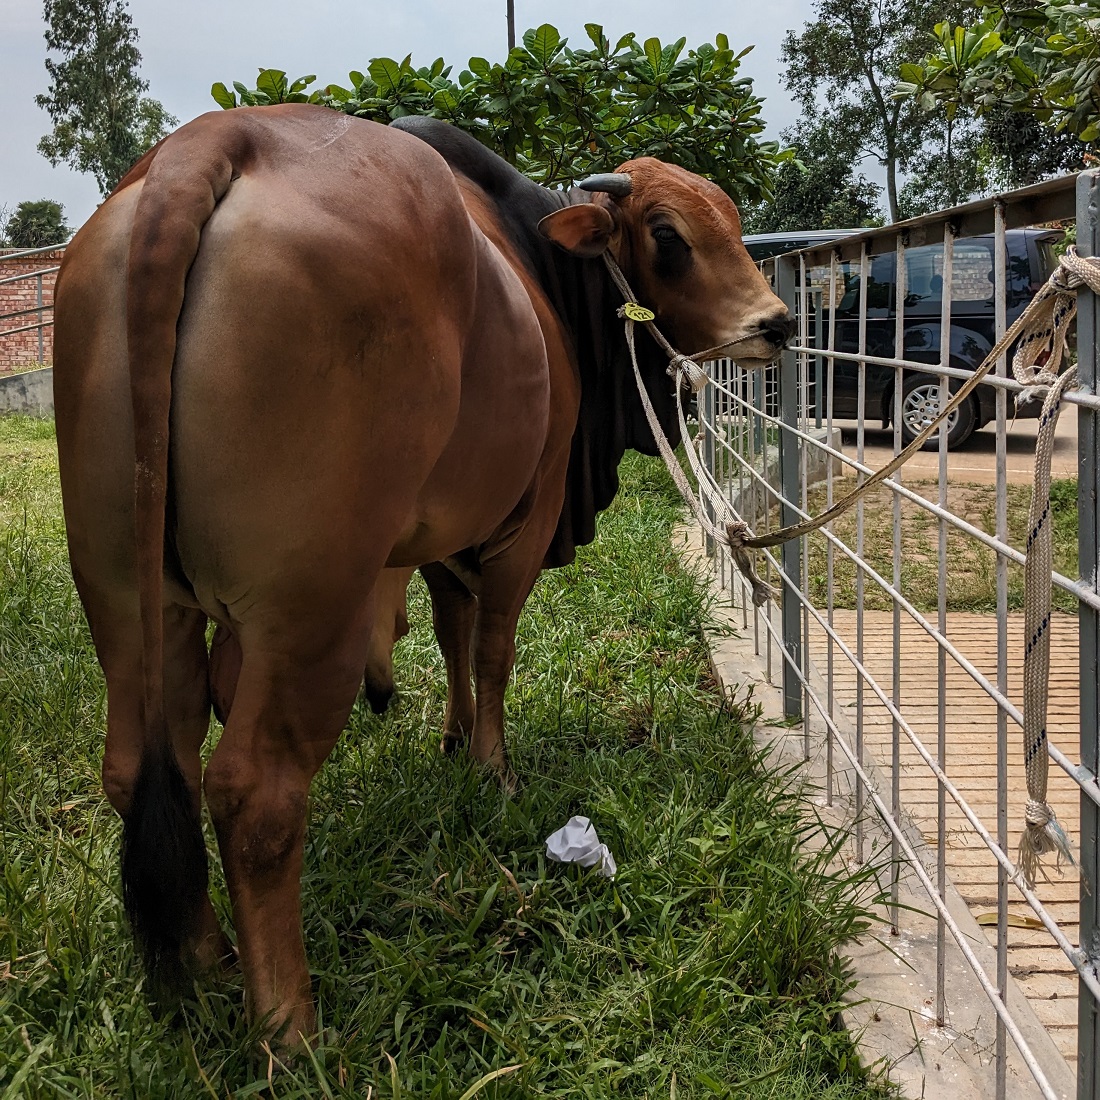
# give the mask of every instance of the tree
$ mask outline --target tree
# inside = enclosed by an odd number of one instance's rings
[[[66,242],[73,231],[64,223],[64,213],[62,204],[46,199],[35,201],[25,201],[18,204],[14,213],[8,217],[1,236],[8,247],[32,249]]]
[[[633,33],[622,36],[613,48],[598,24],[586,25],[591,47],[571,49],[555,28],[547,24],[526,32],[502,64],[474,56],[455,81],[443,58],[426,67],[414,68],[410,56],[399,62],[385,57],[371,60],[365,72],[350,72],[348,88],[333,83],[309,92],[317,77],[306,76],[291,82],[281,70],[261,69],[254,89],[235,81],[231,92],[222,82],[212,86],[212,95],[222,107],[308,101],[383,123],[410,113],[440,117],[467,131],[536,180],[548,185],[567,185],[590,173],[610,170],[631,157],[656,156],[713,179],[737,201],[751,204],[769,197],[772,171],[794,155],[758,138],[764,127],[751,81],[738,75],[745,50],[735,54],[724,35],[685,52],[686,39],[663,45],[656,37],[640,43]]]
[[[981,0],[985,19],[966,27],[943,22],[935,27],[931,52],[919,62],[901,65],[895,97],[918,103],[928,112],[940,110],[979,120],[992,158],[1003,181],[1013,187],[1081,165],[1086,151],[1100,136],[1100,30],[1091,7],[1066,0],[1017,0],[1010,4]]]
[[[45,0],[46,45],[60,57],[45,60],[51,83],[46,94],[36,96],[36,103],[48,112],[54,125],[52,133],[41,138],[37,149],[54,165],[65,162],[77,171],[93,173],[103,195],[108,195],[132,164],[179,122],[167,112],[159,101],[142,96],[149,84],[138,76],[141,55],[137,47],[138,35],[123,0]]]
[[[804,121],[782,132],[783,140],[795,151],[797,158],[779,166],[774,177],[772,201],[742,213],[746,233],[781,232],[823,228],[867,227],[881,224],[879,201],[881,188],[855,172],[850,154],[836,145],[828,125]]]
[[[929,140],[928,123],[915,103],[891,97],[902,64],[919,60],[926,48],[912,30],[965,9],[966,0],[815,0],[816,19],[806,25],[800,33],[789,31],[782,46],[785,85],[800,103],[804,118],[817,119],[830,130],[835,147],[851,155],[853,161],[872,155],[885,169],[888,207],[891,220],[899,219],[899,175]]]

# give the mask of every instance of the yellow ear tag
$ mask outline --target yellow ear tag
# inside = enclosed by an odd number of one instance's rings
[[[622,308],[622,311],[625,316],[636,322],[646,322],[655,320],[655,313],[647,308],[633,302],[626,302]]]

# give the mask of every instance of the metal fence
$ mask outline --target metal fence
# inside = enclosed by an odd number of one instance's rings
[[[827,800],[840,798],[837,777],[842,767],[852,779],[853,843],[859,858],[870,857],[875,835],[889,838],[891,932],[900,933],[910,915],[899,895],[903,876],[918,880],[936,920],[935,1021],[949,1024],[943,958],[952,937],[997,1014],[994,1059],[995,1095],[1006,1096],[1006,1066],[1014,1043],[1043,1097],[1063,1094],[1026,1039],[1009,987],[1056,1002],[1062,1021],[1045,1005],[1042,1018],[1076,1075],[1078,1097],[1100,1100],[1100,986],[1095,963],[1100,954],[1100,826],[1098,655],[1100,647],[1097,504],[1100,487],[1100,399],[1095,395],[1100,306],[1086,287],[1079,292],[1079,385],[1062,417],[1077,419],[1078,570],[1050,578],[1065,612],[1055,621],[1063,674],[1052,683],[1051,796],[1079,854],[1078,867],[1029,889],[1015,870],[1024,795],[1020,677],[1023,643],[1018,605],[1023,557],[1018,518],[1028,487],[1009,486],[1007,452],[1016,385],[1003,358],[989,382],[997,440],[992,485],[961,489],[941,429],[936,470],[923,482],[904,469],[846,518],[762,558],[780,592],[778,607],[753,608],[744,583],[721,547],[708,547],[743,629],[782,686],[785,714],[804,720],[805,753],[822,755]],[[728,361],[712,364],[712,383],[700,397],[698,448],[735,509],[758,532],[820,512],[867,474],[868,433],[878,419],[891,420],[893,453],[902,449],[906,394],[930,392],[919,380],[934,379],[941,402],[955,379],[967,377],[951,315],[979,238],[986,257],[987,299],[998,339],[1036,286],[1022,288],[1007,246],[1014,228],[1076,219],[1079,253],[1100,255],[1100,173],[1089,172],[777,258],[768,264],[777,291],[800,320],[797,344],[769,371],[747,371]],[[953,878],[988,932],[987,965],[947,903]],[[957,587],[961,568],[988,585],[988,595],[965,611]],[[923,349],[909,331],[918,312],[935,340]],[[841,447],[842,390],[856,399]],[[889,266],[895,289],[876,275]],[[812,745],[811,717],[824,732]],[[884,389],[881,407],[867,396]]]
[[[54,265],[28,272],[0,278],[0,286],[33,280],[35,284],[35,305],[26,308],[0,313],[0,338],[28,331],[37,331],[38,347],[37,351],[39,364],[45,359],[45,329],[53,325],[52,313],[53,304],[44,300],[44,277],[59,272],[60,265]],[[0,257],[6,260],[20,260],[42,254],[63,251],[65,245],[52,245],[44,247],[4,253]],[[17,322],[13,327],[5,327],[9,321]],[[24,322],[27,317],[34,317],[34,321]]]

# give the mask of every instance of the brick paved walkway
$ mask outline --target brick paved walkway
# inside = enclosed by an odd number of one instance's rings
[[[949,657],[947,665],[947,773],[992,834],[996,835],[996,705]],[[1009,968],[1065,1057],[1072,1062],[1076,1056],[1077,982],[1073,969],[1044,928],[1009,927]],[[930,751],[935,754],[937,725],[937,646],[904,612],[901,621],[901,710]],[[1079,759],[1077,617],[1057,613],[1052,626],[1051,683],[1048,728],[1053,742],[1072,760]],[[948,797],[947,826],[947,873],[976,915],[996,912],[996,862]],[[928,842],[936,846],[937,783],[903,733],[901,745],[901,802]],[[949,614],[947,636],[992,682],[996,683],[996,622],[990,615]],[[888,694],[892,681],[893,618],[891,612],[864,612],[864,663]],[[1009,850],[1014,854],[1023,825],[1025,790],[1021,732],[1010,720],[1008,731],[1008,778]],[[1076,871],[1071,867],[1037,889],[1038,894],[1074,945],[1078,943]],[[891,719],[885,707],[864,690],[865,748],[887,778],[891,754]],[[1065,830],[1078,847],[1079,795],[1076,785],[1051,762],[1049,797]],[[1022,707],[1023,615],[1013,612],[1008,622],[1009,698]],[[838,652],[835,664],[835,698],[855,726],[855,670]],[[855,648],[856,612],[837,611],[834,620],[838,634]],[[819,630],[812,640],[812,658],[819,671],[825,673],[825,635]],[[1011,884],[1011,913],[1020,918],[1034,917],[1031,909]],[[985,929],[991,943],[996,944],[996,926]]]

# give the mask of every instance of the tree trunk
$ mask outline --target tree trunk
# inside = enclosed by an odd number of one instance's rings
[[[957,179],[952,145],[953,125],[950,116],[947,120],[946,137],[946,156],[949,197],[949,206],[954,207],[959,203]]]
[[[900,220],[898,201],[897,174],[897,158],[892,145],[887,148],[886,172],[887,176],[887,194],[889,210],[889,218],[892,223]]]

